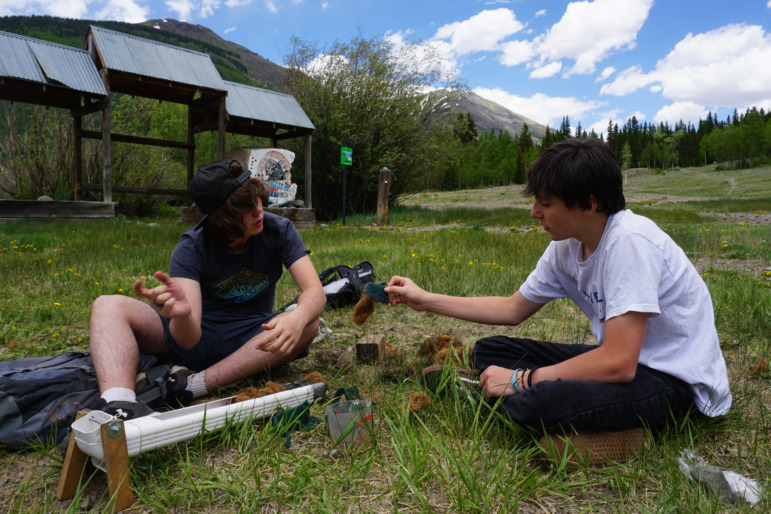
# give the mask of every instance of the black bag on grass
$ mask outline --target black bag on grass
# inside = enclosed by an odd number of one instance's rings
[[[14,450],[36,443],[61,443],[68,434],[79,410],[93,409],[100,398],[95,371],[89,353],[70,352],[54,357],[21,358],[13,361],[0,363],[0,446]]]
[[[68,352],[61,355],[50,357],[20,358],[12,361],[0,363],[0,446],[15,451],[34,444],[61,444],[68,435],[79,410],[94,409],[99,405],[100,395],[96,375],[90,354],[85,352]],[[165,390],[165,377],[159,378],[137,393],[139,398],[154,406],[160,404]],[[140,355],[139,370],[146,370],[148,375],[157,370],[168,375],[168,364],[158,365],[155,357]]]
[[[318,275],[326,295],[326,306],[332,308],[337,308],[357,304],[368,282],[374,281],[374,271],[371,263],[364,261],[352,267],[344,265],[338,265],[326,269]],[[295,307],[299,296],[297,296],[280,310],[284,311]]]
[[[352,268],[344,265],[340,265],[328,268],[320,273],[319,277],[326,293],[327,305],[332,308],[336,308],[355,304],[359,301],[367,283],[374,280],[374,273],[372,265],[369,262],[365,261],[358,264]]]

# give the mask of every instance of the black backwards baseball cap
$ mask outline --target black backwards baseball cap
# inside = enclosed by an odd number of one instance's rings
[[[202,227],[208,216],[227,200],[234,191],[252,176],[248,169],[236,177],[230,169],[231,164],[238,161],[225,159],[213,162],[199,169],[191,181],[189,188],[189,193],[199,210],[203,213],[204,217],[194,228],[194,231]]]

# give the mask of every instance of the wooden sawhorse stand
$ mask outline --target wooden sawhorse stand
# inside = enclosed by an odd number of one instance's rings
[[[110,498],[115,498],[115,511],[121,511],[129,507],[134,501],[129,470],[129,461],[124,424],[120,419],[101,424],[101,440],[103,448]],[[57,490],[57,499],[64,500],[74,497],[80,483],[84,468],[89,456],[78,447],[74,433],[71,434]],[[88,412],[82,410],[78,415],[78,419]]]

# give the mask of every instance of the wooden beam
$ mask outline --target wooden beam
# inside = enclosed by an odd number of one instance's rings
[[[157,139],[138,136],[127,135],[123,134],[111,133],[110,135],[113,142],[118,142],[154,146],[183,149],[189,149],[191,144],[192,143],[178,141]],[[81,132],[81,136],[85,138],[98,139],[96,140],[103,139],[103,133],[95,131],[84,131]]]
[[[184,189],[160,188],[136,186],[113,186],[112,190],[117,193],[158,194],[171,195],[186,196],[188,195],[188,191]],[[97,184],[88,184],[82,183],[78,185],[80,190],[85,191],[100,191],[104,187]]]

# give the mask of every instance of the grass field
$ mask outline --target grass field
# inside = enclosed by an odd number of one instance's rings
[[[283,428],[266,421],[241,422],[193,440],[148,452],[132,459],[132,479],[137,499],[131,512],[359,512],[577,512],[718,512],[726,508],[718,497],[688,480],[678,467],[677,457],[682,449],[691,449],[714,465],[755,480],[767,488],[771,478],[771,374],[766,370],[751,372],[761,357],[771,357],[771,167],[730,173],[698,168],[655,175],[641,170],[627,177],[628,207],[655,220],[678,242],[700,271],[713,296],[717,326],[729,370],[734,400],[730,414],[714,421],[687,421],[655,439],[651,448],[628,462],[600,469],[570,469],[543,463],[533,436],[453,394],[432,398],[429,405],[414,415],[406,408],[413,393],[424,391],[417,379],[429,360],[418,353],[423,340],[447,333],[466,346],[487,335],[498,334],[568,342],[594,342],[588,322],[570,301],[553,302],[519,327],[488,327],[381,305],[361,328],[351,322],[351,308],[326,309],[323,316],[334,333],[313,348],[310,356],[277,370],[272,379],[289,382],[316,370],[324,376],[329,388],[357,386],[364,398],[375,402],[375,428],[372,446],[335,454],[326,423],[293,433],[288,447]],[[429,290],[457,295],[510,295],[533,269],[549,238],[537,229],[515,187],[447,193],[422,192],[391,209],[388,227],[374,227],[374,214],[349,215],[345,224],[329,223],[301,233],[317,269],[368,260],[382,282],[394,274],[407,275]],[[102,294],[131,294],[133,281],[164,268],[181,232],[189,228],[174,217],[86,222],[32,222],[0,224],[0,361],[88,348],[88,317],[92,300]],[[111,510],[104,473],[91,471],[74,501],[60,502],[54,497],[62,460],[57,448],[41,446],[23,453],[0,452],[0,509],[10,512],[70,512]],[[390,351],[374,365],[357,363],[354,348],[360,337],[385,334]],[[282,306],[296,295],[285,273],[275,303]],[[738,505],[734,510],[770,511],[771,501],[764,499],[754,508]],[[324,418],[324,401],[312,406],[312,416]],[[245,383],[219,394],[233,395]]]

